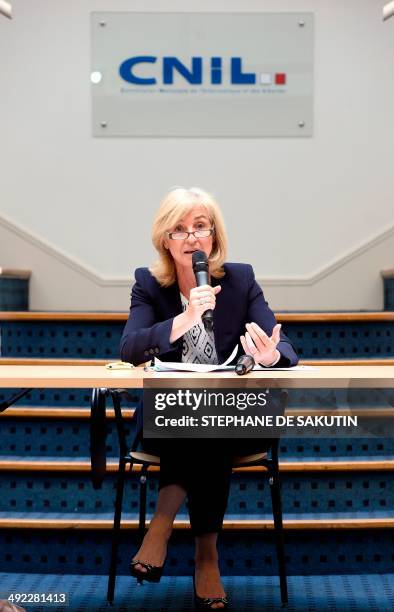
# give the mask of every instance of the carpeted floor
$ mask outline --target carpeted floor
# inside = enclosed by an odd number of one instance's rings
[[[9,574],[1,573],[0,578],[0,599],[5,597],[10,593],[65,593],[68,598],[68,605],[64,607],[56,603],[25,605],[26,611],[45,612],[51,610],[61,610],[76,612],[120,612],[154,610],[193,610],[193,589],[191,577],[163,577],[159,584],[146,584],[138,586],[133,578],[122,576],[117,578],[115,605],[109,608],[106,602],[106,577],[100,576],[17,574]],[[366,610],[373,612],[392,611],[394,607],[394,574],[371,574],[363,575],[288,576],[289,598],[288,612],[311,612],[336,611],[340,612]],[[251,611],[280,610],[280,595],[277,577],[232,576],[222,578],[231,604],[231,611]]]

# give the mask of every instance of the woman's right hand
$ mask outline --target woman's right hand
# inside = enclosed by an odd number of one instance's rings
[[[191,289],[190,293],[188,306],[185,311],[175,317],[174,318],[170,336],[170,342],[173,343],[182,336],[194,326],[201,322],[201,317],[204,312],[209,309],[214,309],[216,304],[216,296],[221,290],[221,286],[212,287],[208,285],[204,285],[202,286]]]
[[[201,317],[206,310],[214,310],[216,303],[216,295],[222,290],[220,285],[213,287],[209,285],[203,285],[190,290],[189,303],[186,309],[185,313],[189,319],[193,326],[201,321]]]

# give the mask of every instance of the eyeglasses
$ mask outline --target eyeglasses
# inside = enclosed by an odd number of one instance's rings
[[[167,232],[167,236],[171,239],[178,240],[182,240],[187,239],[191,234],[196,238],[203,238],[211,236],[214,232],[214,228],[209,229],[203,229],[197,230],[190,232],[185,231],[171,232]]]

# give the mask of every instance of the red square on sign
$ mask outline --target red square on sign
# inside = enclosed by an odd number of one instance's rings
[[[275,76],[275,84],[280,85],[285,85],[286,83],[286,74],[284,73],[276,73]]]

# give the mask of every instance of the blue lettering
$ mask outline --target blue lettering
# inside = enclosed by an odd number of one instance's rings
[[[190,71],[177,57],[163,57],[163,83],[167,85],[173,84],[174,70],[176,70],[191,84],[197,85],[198,84],[202,84],[202,57],[192,57],[192,68]]]
[[[120,66],[119,71],[121,78],[130,83],[140,85],[152,85],[156,84],[156,78],[145,78],[136,76],[133,72],[133,68],[136,64],[145,63],[155,63],[157,58],[153,56],[135,56],[137,57],[130,58],[124,61]]]
[[[212,57],[211,60],[211,84],[221,84],[222,82],[222,61],[220,57]]]
[[[172,85],[174,82],[174,73],[176,72],[192,85],[201,85],[203,76],[203,57],[191,57],[191,68],[187,66],[175,56],[167,56],[162,59],[163,85]],[[127,82],[136,85],[155,85],[157,81],[156,77],[147,77],[137,76],[134,72],[135,67],[139,64],[156,64],[158,58],[150,55],[129,58],[122,63],[119,68],[119,73],[122,79]],[[230,57],[230,80],[231,84],[235,85],[256,84],[256,77],[255,73],[242,72],[242,57]],[[210,81],[212,85],[218,85],[222,83],[223,70],[222,69],[222,57],[215,56],[210,58]]]
[[[256,80],[256,75],[253,73],[242,73],[242,58],[238,57],[231,57],[231,84],[255,84]]]

